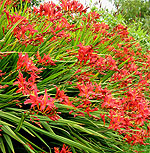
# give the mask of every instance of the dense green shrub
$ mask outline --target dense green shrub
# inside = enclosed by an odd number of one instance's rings
[[[129,23],[133,23],[133,21],[135,21],[139,23],[139,22],[142,23],[142,27],[148,34],[150,29],[150,28],[149,24],[150,26],[150,1],[148,0],[114,0],[114,3],[117,10],[115,14],[121,13],[125,19],[126,22]]]

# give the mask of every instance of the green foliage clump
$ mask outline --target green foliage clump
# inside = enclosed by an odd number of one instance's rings
[[[142,24],[142,26],[148,33],[150,29],[150,1],[144,0],[115,0],[114,3],[117,9],[117,12],[115,13],[121,13],[125,19],[126,22],[131,23],[134,21],[137,22],[141,22]]]

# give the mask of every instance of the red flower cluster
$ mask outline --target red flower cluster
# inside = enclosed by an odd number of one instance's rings
[[[4,7],[6,7],[12,5],[13,7],[17,7],[20,3],[20,1],[16,0],[5,0],[5,2]],[[1,0],[0,3],[0,8],[1,6],[4,1],[4,0]],[[26,1],[30,3],[30,0],[22,0],[23,2]]]
[[[78,51],[78,56],[77,57],[80,62],[81,65],[83,60],[84,64],[86,64],[86,63],[90,58],[93,52],[92,47],[90,46],[83,46],[81,43],[78,45],[80,49]]]
[[[80,65],[83,61],[85,66],[89,66],[88,68],[86,67],[87,72],[81,73],[82,67],[80,67],[80,71],[78,71],[76,77],[80,83],[77,83],[77,87],[80,92],[79,94],[82,98],[79,100],[81,104],[76,107],[89,114],[93,108],[91,101],[93,99],[101,101],[101,108],[107,108],[110,115],[100,114],[105,126],[105,117],[110,119],[109,126],[110,129],[113,129],[124,135],[124,139],[128,142],[132,144],[141,143],[139,144],[144,144],[145,139],[150,136],[149,131],[149,127],[146,129],[144,129],[145,123],[149,123],[149,114],[150,112],[149,101],[145,99],[144,91],[148,92],[150,84],[149,81],[149,73],[148,69],[149,61],[149,55],[144,54],[144,59],[138,49],[139,45],[135,45],[138,51],[134,51],[131,47],[136,43],[131,42],[135,40],[131,37],[128,37],[128,33],[126,28],[122,25],[118,25],[115,29],[117,33],[125,43],[121,44],[117,44],[119,48],[118,50],[111,46],[107,46],[108,50],[114,52],[114,59],[111,55],[107,55],[104,57],[98,56],[94,50],[90,50],[90,46],[84,46],[80,44],[77,58],[80,60]],[[103,75],[107,74],[108,71],[116,71],[109,81],[111,83],[115,83],[118,85],[117,88],[124,88],[119,90],[120,96],[123,91],[122,97],[114,98],[110,91],[106,89],[103,89],[98,85],[90,81],[98,74],[94,75],[96,69],[99,73]],[[127,61],[129,62],[121,67],[121,62],[125,62]],[[97,111],[99,107],[97,104],[93,110]],[[115,34],[107,35],[112,37],[116,35]],[[137,77],[137,82],[132,83]],[[85,115],[81,112],[77,112],[81,115]],[[147,74],[143,78],[143,73]],[[120,69],[116,66],[119,65]],[[89,52],[86,54],[87,50]],[[133,88],[129,88],[129,86]],[[137,64],[142,63],[144,64]],[[123,32],[120,31],[123,30]],[[89,61],[89,63],[86,62]]]
[[[95,99],[99,100],[104,98],[106,94],[109,94],[109,91],[106,89],[102,89],[101,86],[96,83],[93,84],[92,82],[88,81],[88,82],[84,83],[86,82],[77,83],[77,88],[79,89],[80,93],[77,95],[81,96],[79,98],[80,104],[75,107],[79,109],[80,109],[85,112],[90,116],[88,117],[92,117],[98,119],[100,118],[98,117],[97,117],[93,115],[89,114],[92,112],[97,111],[99,110],[98,106],[93,105],[90,100],[95,100]],[[81,112],[76,112],[75,116],[81,115],[83,116],[85,115]],[[71,113],[74,111],[70,112]]]
[[[19,89],[15,92],[18,93],[22,92],[24,96],[25,95],[30,95],[32,91],[37,90],[37,87],[35,83],[36,82],[35,78],[36,79],[33,75],[27,80],[29,81],[26,81],[26,77],[24,78],[22,73],[19,71],[19,75],[18,76],[17,81],[15,81],[13,85],[18,85],[18,87]]]
[[[58,147],[54,147],[54,151],[56,151],[53,153],[73,153],[71,152],[70,152],[68,146],[65,146],[65,144],[63,144],[63,147],[61,151],[60,152]]]
[[[122,99],[116,99],[112,97],[113,96],[109,94],[104,97],[104,101],[101,106],[102,108],[104,107],[108,109],[110,109],[109,114],[107,117],[110,118],[110,123],[109,128],[117,131],[121,134],[125,134],[125,138],[128,142],[133,144],[138,143],[144,144],[144,142],[145,138],[150,136],[149,129],[143,129],[143,127],[146,122],[148,123],[150,118],[149,116],[150,110],[149,102],[145,99],[143,94],[142,94],[140,89],[138,90],[133,90],[129,89],[129,90]],[[102,118],[104,120],[104,124],[105,122],[104,118]]]
[[[90,62],[87,64],[92,68],[94,68],[99,71],[99,73],[106,75],[105,74],[104,72],[111,70],[118,71],[117,65],[115,60],[113,59],[111,55],[106,55],[105,58],[101,57],[100,58],[97,54],[93,54],[90,59]]]
[[[72,31],[74,27],[74,24],[70,24],[67,19],[63,17],[63,12],[62,12],[64,7],[62,3],[62,7],[61,7],[57,5],[52,2],[48,2],[48,3],[41,4],[39,9],[34,7],[34,12],[36,16],[42,20],[43,16],[45,16],[44,24],[42,28],[42,31],[45,31],[46,28],[46,32],[43,32],[42,35],[50,34],[55,35],[48,41],[53,41],[60,38],[67,38],[69,41],[70,34],[67,32],[71,30]],[[50,21],[52,24],[52,26],[50,27],[48,22]],[[59,24],[56,23],[60,22],[59,23]],[[47,17],[49,18],[46,18]]]
[[[72,0],[61,0],[61,3],[63,4],[60,5],[64,11],[66,11],[70,13],[78,13],[79,12],[81,16],[82,12],[86,13],[87,7],[85,10],[83,4],[79,3],[78,1],[74,0],[70,1]]]
[[[45,115],[46,115],[52,120],[58,120],[59,118],[59,116],[57,114],[56,109],[57,109],[55,105],[54,104],[55,99],[54,99],[47,95],[47,91],[45,88],[45,92],[44,97],[42,94],[39,98],[38,93],[39,91],[36,84],[36,80],[38,77],[37,73],[38,74],[40,74],[43,69],[43,68],[38,69],[30,58],[29,58],[27,53],[24,55],[21,54],[23,53],[19,53],[19,58],[17,64],[17,70],[20,70],[18,76],[17,81],[15,81],[13,85],[19,84],[18,85],[19,89],[16,91],[17,93],[21,92],[25,95],[29,95],[30,97],[30,99],[28,99],[23,103],[26,104],[32,104],[31,107],[35,112],[40,112]],[[23,74],[20,71],[26,72],[27,73],[31,75],[28,80],[27,82],[26,79],[27,78],[23,78]]]
[[[80,103],[82,103],[76,107],[79,108],[90,116],[94,117],[95,116],[90,115],[90,111],[91,112],[99,110],[97,104],[92,110],[91,108],[93,107],[91,101],[89,101],[93,99],[102,101],[101,102],[101,108],[106,108],[110,110],[109,115],[101,114],[100,115],[103,120],[105,126],[105,116],[106,116],[110,119],[109,128],[117,131],[121,134],[125,135],[124,139],[128,140],[126,141],[133,144],[138,143],[144,144],[145,137],[146,138],[150,136],[149,129],[143,129],[143,127],[146,122],[149,123],[149,119],[150,109],[149,103],[144,97],[144,96],[139,88],[139,90],[133,90],[129,89],[129,91],[125,94],[123,98],[117,99],[112,96],[111,92],[107,89],[102,89],[100,85],[96,84],[92,84],[92,82],[87,82],[86,85],[83,81],[81,84],[77,84],[77,88],[80,90],[79,96],[81,96]],[[77,111],[78,115],[85,115]],[[96,118],[98,119],[98,117],[95,117]]]
[[[57,86],[56,88],[56,92],[55,99],[57,99],[61,102],[59,103],[66,105],[75,107],[74,106],[72,103],[72,101],[70,101],[68,96],[64,94],[66,93],[62,90],[62,92]]]
[[[37,62],[41,64],[46,66],[49,65],[56,65],[54,61],[51,60],[50,54],[46,55],[44,52],[43,60],[41,57],[39,53],[39,52],[38,50],[36,56],[38,60]]]
[[[92,20],[95,24],[96,22],[97,24],[96,19],[99,19],[101,15],[100,14],[95,12],[94,10],[92,13],[91,11],[88,15],[88,21],[87,19],[88,23],[90,21],[91,22]],[[85,19],[87,18],[82,18]]]
[[[38,69],[30,58],[29,58],[27,53],[24,55],[21,54],[23,53],[19,53],[19,58],[17,64],[17,70],[21,70],[19,71],[19,74],[17,80],[19,81],[14,82],[14,85],[18,84],[19,90],[18,88],[17,93],[20,92],[21,92],[25,95],[31,94],[30,93],[34,90],[38,90],[36,84],[36,80],[38,77],[37,73],[38,74],[40,74],[42,72],[43,68]],[[23,75],[20,71],[22,71],[26,72],[31,75],[30,76],[28,79],[28,81],[26,81],[26,78],[23,78]]]
[[[51,1],[52,2],[45,3],[40,5],[40,9],[39,10],[36,8],[34,8],[34,12],[37,14],[38,13],[40,13],[40,16],[48,16],[48,19],[53,22],[54,21],[61,18],[63,14],[61,12],[61,8]]]
[[[24,56],[22,53],[19,53],[19,58],[17,62],[17,70],[19,70],[24,71],[36,77],[37,75],[35,74],[39,74],[43,68],[38,69],[30,58],[29,58],[27,53],[26,52]]]
[[[27,19],[27,18],[24,17],[19,15],[16,13],[15,15],[11,15],[10,12],[9,13],[6,9],[5,11],[6,15],[7,15],[8,25],[8,29],[11,29],[18,21],[18,25],[14,28],[13,32],[15,37],[21,42],[27,46],[27,43],[32,44],[34,42],[40,41],[39,42],[39,43],[43,42],[43,38],[42,35],[37,34],[35,38],[30,38],[33,37],[34,34],[38,32],[38,31],[33,28],[33,24],[32,26]],[[27,30],[30,33],[28,34],[27,35]]]
[[[127,31],[127,27],[124,27],[124,26],[120,24],[116,26],[113,30],[113,31],[117,32],[120,37],[128,37],[129,32]]]
[[[55,99],[54,99],[47,95],[47,91],[45,88],[45,92],[44,96],[42,95],[39,97],[36,90],[32,91],[34,92],[30,94],[30,99],[28,99],[23,103],[26,104],[32,104],[31,107],[31,109],[32,107],[34,111],[39,111],[43,114],[48,116],[51,120],[55,120],[54,121],[59,119],[59,115],[58,117],[56,110],[56,106],[54,105]]]

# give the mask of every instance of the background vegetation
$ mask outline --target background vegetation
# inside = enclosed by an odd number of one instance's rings
[[[127,23],[132,24],[130,23],[138,24],[136,23],[140,24],[139,23],[141,24],[143,29],[148,33],[149,33],[150,28],[149,24],[150,26],[150,1],[148,0],[124,0],[126,1],[122,0],[114,0],[114,4],[117,10],[117,12],[115,14],[121,13],[123,16],[126,22]],[[111,2],[113,1],[111,0],[110,0]],[[138,27],[137,25],[136,27]]]

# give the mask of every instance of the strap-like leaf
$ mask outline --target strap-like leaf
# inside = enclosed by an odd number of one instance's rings
[[[8,145],[12,151],[14,153],[15,153],[14,149],[11,138],[6,134],[3,134],[4,137]]]
[[[2,152],[2,153],[6,153],[6,151],[2,137],[0,137],[0,148]]]

